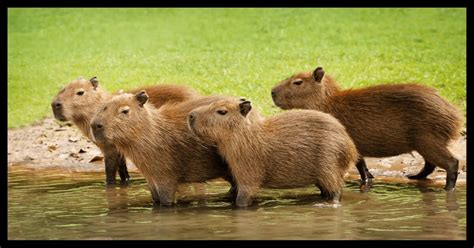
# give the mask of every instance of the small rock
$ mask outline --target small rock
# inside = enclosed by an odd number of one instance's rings
[[[58,146],[55,144],[51,144],[53,145],[48,145],[48,151],[52,152],[56,150],[57,150]]]
[[[79,153],[86,153],[86,151],[81,148],[79,151]]]
[[[27,154],[24,158],[25,161],[33,161],[34,159],[34,158],[28,155]]]
[[[69,137],[69,141],[72,142],[77,142],[78,140],[78,138],[76,137]]]
[[[68,155],[75,158],[79,158],[80,156],[76,153],[71,153]]]

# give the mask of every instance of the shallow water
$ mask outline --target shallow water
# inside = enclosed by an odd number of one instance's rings
[[[226,197],[230,185],[221,181],[211,182],[205,185],[206,194],[190,186],[183,186],[177,196],[177,207],[163,208],[153,206],[145,181],[139,174],[132,174],[133,182],[127,187],[104,188],[103,173],[68,173],[51,170],[10,169],[8,173],[8,239],[325,239],[336,240],[345,239],[466,239],[466,185],[459,185],[455,192],[447,193],[441,187],[381,182],[376,180],[369,193],[360,193],[357,180],[347,180],[340,207],[334,208],[314,207],[323,203],[319,197],[319,192],[312,187],[288,190],[261,190],[256,199],[256,204],[248,209],[234,209]]]

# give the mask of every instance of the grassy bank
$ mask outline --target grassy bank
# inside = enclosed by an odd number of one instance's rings
[[[272,105],[269,88],[292,73],[321,66],[346,87],[358,87],[387,82],[418,82],[435,87],[447,99],[465,111],[466,101],[466,11],[462,9],[8,9],[8,128],[24,126],[51,114],[50,102],[61,86],[79,76],[89,77],[98,76],[103,86],[109,90],[116,90],[146,84],[165,82],[190,85],[205,94],[226,94],[247,97],[267,115],[280,111]]]

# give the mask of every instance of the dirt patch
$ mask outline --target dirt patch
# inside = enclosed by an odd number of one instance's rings
[[[71,172],[104,172],[103,158],[101,152],[95,145],[82,135],[78,129],[66,123],[61,123],[52,118],[47,118],[34,125],[24,128],[8,130],[8,167],[14,167],[18,166],[27,167],[33,169],[59,169]],[[402,182],[414,182],[416,181],[406,179],[406,175],[418,172],[423,166],[424,162],[421,156],[416,152],[410,154],[403,154],[398,156],[385,158],[366,158],[367,164],[370,171],[378,180]],[[467,136],[465,128],[461,138],[452,143],[449,148],[460,161],[460,173],[458,179],[458,184],[465,184],[466,176],[466,140]],[[434,173],[430,175],[428,182],[438,185],[444,185],[446,173],[443,169],[437,167]],[[349,172],[348,179],[359,179],[359,174],[354,166]],[[138,172],[138,169],[128,160],[128,167],[130,172]]]

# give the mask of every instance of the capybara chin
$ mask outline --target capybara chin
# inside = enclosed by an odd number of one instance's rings
[[[268,188],[293,188],[314,185],[321,189],[321,196],[335,202],[339,202],[344,181],[344,176],[349,167],[357,161],[358,155],[355,145],[343,126],[331,115],[317,111],[309,110],[292,110],[270,118],[264,118],[253,112],[250,101],[241,101],[235,98],[229,98],[194,109],[188,116],[188,124],[195,134],[201,137],[206,137],[216,143],[220,155],[226,160],[237,185],[237,206],[247,206],[251,203],[252,197],[261,187]]]
[[[163,205],[169,205],[173,203],[178,184],[183,183],[197,183],[221,177],[230,182],[231,178],[226,164],[218,154],[216,148],[206,143],[191,133],[186,124],[187,113],[195,107],[207,104],[221,98],[217,96],[202,97],[177,104],[165,104],[158,109],[148,102],[149,97],[144,90],[136,94],[125,93],[114,97],[97,112],[91,123],[93,134],[97,142],[107,142],[115,144],[118,150],[124,154],[134,162],[145,178],[151,191],[154,202]]]
[[[90,121],[94,115],[101,107],[105,103],[113,96],[101,88],[96,76],[88,80],[81,78],[72,81],[60,90],[60,91],[54,98],[52,104],[52,108],[55,118],[61,121],[70,121],[78,127],[84,135],[93,141],[90,126]],[[177,85],[160,84],[129,90],[128,92],[134,93],[139,92],[139,89],[145,89],[150,95],[150,101],[156,108],[166,103],[176,103],[195,98],[199,96],[194,90],[186,87]],[[126,183],[130,178],[128,174],[125,157],[119,153],[113,144],[107,143],[99,144],[94,142],[101,150],[104,155],[105,161],[106,181],[107,185],[113,185],[118,171],[122,182]]]
[[[447,171],[445,190],[451,190],[455,188],[458,172],[458,161],[447,148],[450,142],[459,136],[464,118],[459,110],[441,97],[434,89],[418,84],[391,84],[372,86],[367,88],[342,90],[332,78],[324,73],[323,68],[319,67],[312,72],[302,72],[282,81],[272,89],[271,94],[275,104],[283,109],[291,109],[295,108],[319,110],[333,115],[344,125],[354,141],[361,156],[375,157],[387,157],[415,151],[422,155],[425,161],[424,168],[417,174],[408,177],[412,179],[423,179],[433,172],[437,165]],[[357,164],[362,180],[366,180],[368,171],[364,159],[361,157]]]

